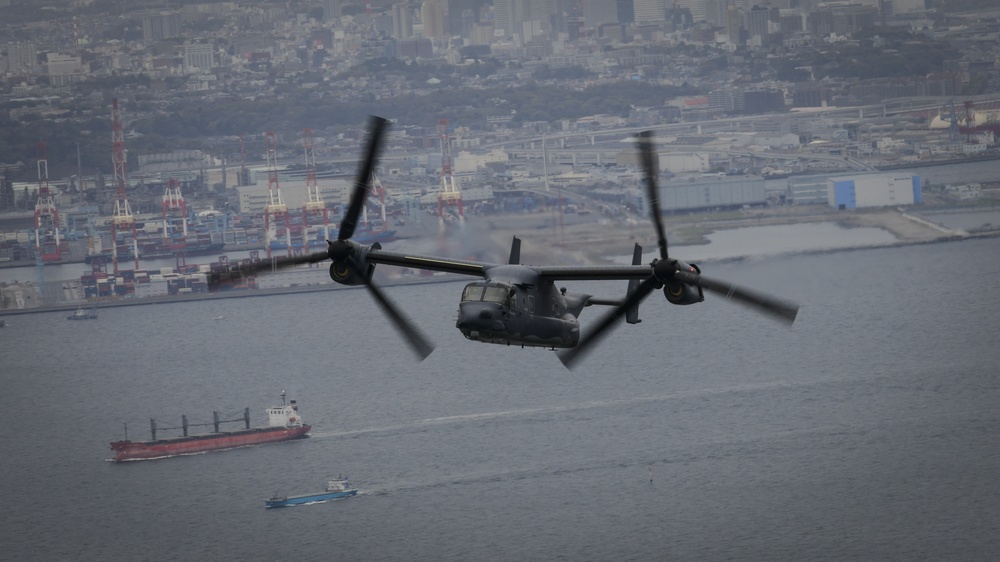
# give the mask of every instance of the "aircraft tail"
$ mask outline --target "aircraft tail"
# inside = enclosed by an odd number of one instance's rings
[[[512,241],[508,264],[520,264],[520,239],[515,236]]]

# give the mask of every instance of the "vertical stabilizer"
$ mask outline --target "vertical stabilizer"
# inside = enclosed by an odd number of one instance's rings
[[[510,254],[507,264],[520,264],[520,238],[514,237],[512,241]]]

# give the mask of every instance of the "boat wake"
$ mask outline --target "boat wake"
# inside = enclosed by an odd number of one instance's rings
[[[359,491],[358,495],[382,496],[395,493],[432,491],[459,486],[476,486],[505,485],[524,480],[537,480],[562,477],[595,472],[606,473],[610,471],[631,476],[638,482],[652,477],[654,467],[685,466],[709,460],[716,460],[729,454],[719,451],[734,448],[744,452],[748,443],[761,444],[806,438],[811,443],[821,436],[834,437],[871,435],[879,429],[885,429],[885,421],[880,421],[876,426],[870,423],[844,424],[831,424],[793,430],[783,429],[744,436],[728,436],[700,441],[693,445],[679,446],[671,451],[669,456],[651,458],[642,453],[604,458],[591,458],[586,462],[569,466],[563,465],[545,465],[516,469],[479,471],[423,480],[406,480],[378,483],[366,483],[364,491]],[[914,415],[893,418],[891,424],[911,428],[915,424],[928,423],[925,415]],[[974,418],[964,411],[945,417],[970,421]]]
[[[359,491],[357,495],[366,495],[379,496],[405,492],[416,492],[461,486],[474,486],[495,484],[508,485],[512,482],[524,480],[535,480],[584,472],[634,468],[639,470],[656,463],[651,463],[646,459],[636,459],[625,461],[615,459],[570,468],[540,467],[518,470],[488,471],[468,474],[454,475],[444,478],[429,480],[413,480],[367,485],[365,491]]]
[[[590,401],[578,403],[535,408],[528,408],[491,412],[473,413],[422,419],[398,424],[328,432],[310,432],[310,439],[318,439],[390,433],[436,426],[503,419],[516,419],[548,414],[571,412],[660,402],[686,398],[812,385],[817,382],[772,381],[767,383],[750,384],[731,386],[723,388],[684,391],[662,395]]]
[[[326,503],[330,501],[334,501],[338,499],[344,499],[342,498],[333,498],[331,499],[319,500],[302,503],[284,505],[282,508],[287,508],[307,506]],[[270,509],[269,511],[274,511],[274,509]]]

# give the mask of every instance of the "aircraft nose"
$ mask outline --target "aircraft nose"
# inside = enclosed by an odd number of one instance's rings
[[[487,331],[503,329],[503,324],[497,320],[499,317],[499,310],[494,310],[495,307],[485,303],[480,303],[462,303],[456,324],[463,332],[480,331]]]

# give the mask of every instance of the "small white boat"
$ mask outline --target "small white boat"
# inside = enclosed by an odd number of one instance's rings
[[[97,315],[96,308],[89,312],[80,307],[72,314],[67,317],[68,320],[83,320],[96,319]]]

